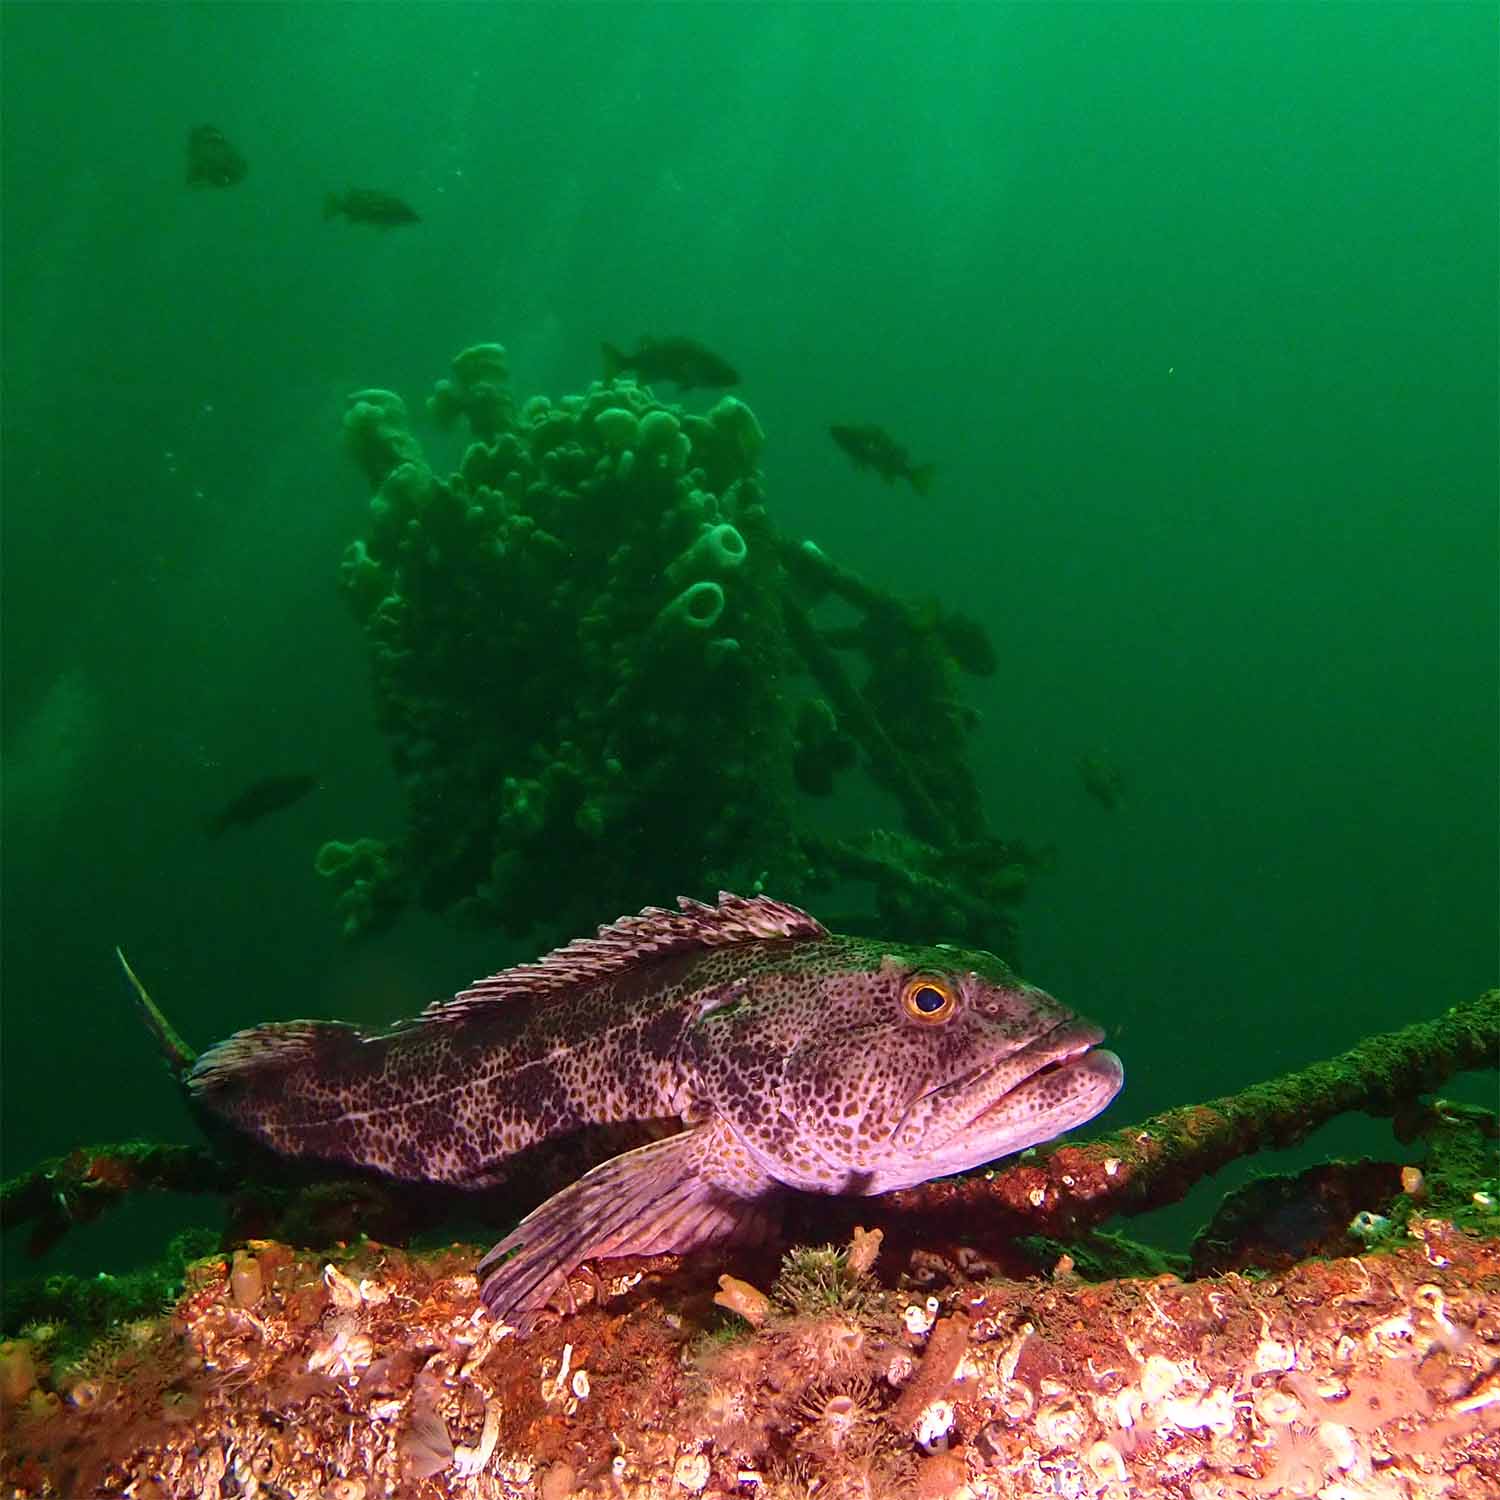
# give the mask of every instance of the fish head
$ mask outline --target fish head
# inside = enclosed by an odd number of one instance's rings
[[[724,1119],[762,1170],[786,1186],[803,1190],[864,1195],[882,1193],[969,1169],[1045,1141],[1090,1119],[1109,1103],[1123,1083],[1123,1067],[1114,1053],[1098,1048],[1104,1033],[1045,992],[1024,982],[993,954],[944,946],[912,947],[848,937],[794,945],[782,960],[707,993],[687,1036],[697,1107]]]

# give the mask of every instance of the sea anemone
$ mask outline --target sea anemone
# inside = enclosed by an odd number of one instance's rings
[[[838,1312],[823,1314],[787,1324],[784,1333],[792,1363],[810,1375],[849,1375],[865,1373],[871,1357],[866,1332],[857,1321]]]
[[[704,1391],[698,1410],[697,1421],[717,1449],[725,1455],[751,1457],[758,1455],[764,1446],[765,1434],[764,1425],[755,1419],[753,1390],[737,1384],[714,1382]]]
[[[869,1294],[866,1275],[851,1269],[845,1253],[828,1245],[814,1247],[799,1247],[786,1254],[772,1294],[785,1306],[797,1313],[810,1314],[837,1308],[854,1311],[863,1306]]]
[[[862,1378],[816,1389],[806,1393],[796,1409],[807,1424],[797,1436],[797,1445],[812,1453],[827,1456],[867,1451],[877,1434],[875,1424],[880,1411],[874,1400],[872,1383],[867,1379]]]

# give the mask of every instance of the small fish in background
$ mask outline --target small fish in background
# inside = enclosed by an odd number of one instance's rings
[[[380,228],[388,228],[421,222],[420,215],[401,199],[393,195],[374,189],[351,189],[342,194],[332,192],[326,193],[324,205],[324,219],[331,219],[343,213],[351,223],[365,224]]]
[[[208,820],[205,826],[209,837],[216,838],[232,828],[248,826],[273,813],[297,803],[318,785],[318,779],[310,775],[291,774],[264,777],[253,783]]]
[[[905,478],[919,494],[928,494],[935,475],[934,464],[912,465],[906,449],[899,444],[882,428],[876,425],[836,425],[829,426],[829,432],[834,441],[852,460],[857,468],[871,467],[888,483],[898,478]]]
[[[739,384],[740,378],[736,370],[725,360],[694,340],[684,337],[651,338],[643,336],[636,351],[629,355],[607,342],[602,344],[606,382],[614,380],[622,371],[632,371],[646,384],[666,380],[674,382],[680,391],[696,388],[721,388]]]
[[[1088,753],[1079,758],[1078,771],[1085,791],[1109,811],[1115,811],[1124,799],[1126,780],[1123,772],[1108,753],[1102,750]]]
[[[189,135],[186,181],[189,187],[227,187],[239,183],[245,176],[249,166],[246,159],[225,137],[219,129],[210,125],[201,125],[194,128]]]

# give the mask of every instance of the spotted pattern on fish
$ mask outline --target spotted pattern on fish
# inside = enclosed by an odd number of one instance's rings
[[[484,1300],[492,1313],[524,1331],[581,1259],[758,1240],[773,1233],[787,1192],[874,1194],[969,1168],[1047,1138],[1092,1116],[1112,1098],[1123,1078],[1117,1057],[1094,1047],[1103,1034],[987,953],[832,935],[804,911],[766,898],[722,895],[716,907],[684,899],[676,912],[647,908],[531,963],[496,974],[380,1036],[335,1022],[270,1023],[239,1033],[200,1056],[185,1078],[195,1102],[280,1153],[372,1169],[398,1179],[481,1187],[503,1182],[518,1163],[593,1126],[632,1125],[669,1134],[604,1161],[538,1207],[480,1262]]]

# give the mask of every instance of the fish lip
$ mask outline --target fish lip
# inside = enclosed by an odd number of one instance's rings
[[[892,1140],[899,1140],[913,1128],[913,1115],[931,1112],[921,1130],[921,1149],[926,1152],[941,1150],[943,1143],[968,1135],[974,1127],[1006,1109],[1020,1091],[1034,1084],[1040,1076],[1080,1064],[1105,1037],[1104,1029],[1086,1019],[1070,1015],[1025,1044],[995,1060],[985,1062],[963,1074],[920,1088],[914,1093],[891,1131]],[[1002,1071],[1012,1074],[1012,1082],[1002,1092],[993,1093],[985,1086],[988,1076]],[[965,1111],[964,1097],[975,1092],[982,1099]],[[1123,1079],[1123,1070],[1116,1057],[1108,1053]],[[932,1116],[955,1111],[940,1121]],[[1118,1092],[1118,1081],[1110,1093]]]
[[[1035,1064],[1008,1089],[976,1111],[967,1123],[971,1125],[1004,1108],[1017,1092],[1032,1085],[1039,1077],[1063,1070],[1090,1055],[1105,1038],[1105,1030],[1094,1023],[1080,1018],[1074,1018],[1063,1022],[1004,1060],[1005,1064],[1012,1066],[1022,1060]],[[972,1077],[977,1080],[992,1068],[978,1069]]]
[[[1106,1038],[1103,1028],[1092,1022],[1079,1018],[1074,1018],[1061,1024],[1022,1050],[1019,1056],[1033,1055],[1041,1059],[1039,1065],[1028,1077],[1035,1078],[1039,1074],[1062,1066],[1087,1053]]]
[[[995,1062],[987,1062],[956,1078],[946,1080],[922,1091],[913,1099],[911,1107],[930,1098],[947,1094],[962,1094],[1000,1067],[1013,1068],[1017,1063],[1036,1062],[1007,1091],[975,1113],[977,1118],[1044,1072],[1058,1068],[1086,1053],[1105,1039],[1105,1030],[1092,1022],[1075,1017],[1058,1023],[1046,1032]]]
[[[1040,1078],[1057,1073],[1075,1075],[1094,1075],[1108,1087],[1107,1095],[1092,1113],[1097,1113],[1118,1093],[1124,1079],[1124,1066],[1118,1055],[1110,1050],[1091,1043],[1073,1050],[1046,1063],[975,1115],[970,1122],[970,1126],[981,1125],[991,1116],[1003,1110],[1018,1094],[1034,1085]]]

